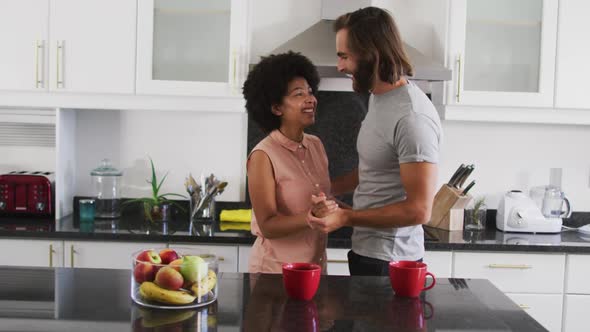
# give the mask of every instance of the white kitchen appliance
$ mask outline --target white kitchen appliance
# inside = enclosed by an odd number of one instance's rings
[[[503,196],[497,209],[496,222],[496,227],[500,230],[506,232],[550,233],[559,233],[562,228],[562,217],[545,217],[541,211],[541,209],[529,196],[518,190],[513,190],[508,192]]]

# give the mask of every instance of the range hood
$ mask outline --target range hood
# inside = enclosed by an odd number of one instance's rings
[[[317,66],[319,73],[322,78],[341,78],[346,76],[337,70],[336,65],[337,59],[335,47],[335,33],[333,30],[333,20],[323,19],[313,25],[306,30],[286,42],[269,53],[272,54],[283,53],[290,50],[301,53],[306,56]],[[413,80],[426,81],[446,81],[451,79],[452,75],[451,71],[443,66],[434,62],[433,60],[422,54],[416,49],[404,43],[404,47],[414,69],[414,76],[409,79]]]

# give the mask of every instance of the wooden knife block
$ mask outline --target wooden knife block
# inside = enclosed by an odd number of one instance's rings
[[[426,226],[450,231],[463,230],[464,218],[464,209],[473,197],[469,195],[461,195],[461,190],[452,187],[444,183],[435,196],[433,203],[433,207],[432,211],[431,220]]]

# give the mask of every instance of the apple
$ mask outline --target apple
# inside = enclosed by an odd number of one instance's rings
[[[202,279],[207,276],[208,269],[208,265],[202,257],[196,256],[184,256],[183,261],[180,267],[180,272],[186,281],[193,283]]]
[[[181,257],[180,256],[175,250],[168,248],[160,251],[159,253],[160,259],[161,257],[162,264],[168,264],[177,259]]]
[[[159,286],[166,289],[173,290],[177,290],[181,288],[184,284],[184,280],[180,272],[179,272],[173,268],[168,266],[163,266],[156,274],[155,279],[155,283]]]
[[[180,266],[182,265],[183,261],[182,257],[169,263],[168,266],[169,266],[180,272]]]
[[[137,254],[136,260],[139,261],[148,262],[154,264],[161,264],[162,262],[161,258],[160,257],[156,251],[152,250],[143,250],[138,256]]]
[[[134,268],[133,274],[134,278],[137,283],[141,283],[147,281],[153,281],[156,272],[154,267],[155,266],[150,263],[146,262],[139,262]]]

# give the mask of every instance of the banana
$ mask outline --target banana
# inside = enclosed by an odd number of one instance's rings
[[[191,289],[194,295],[199,298],[204,296],[208,294],[208,292],[212,290],[215,286],[217,282],[217,276],[213,270],[208,270],[207,276],[198,281],[192,285]]]
[[[146,281],[141,284],[139,292],[141,296],[145,299],[151,300],[166,304],[182,305],[191,303],[195,300],[195,296],[191,295],[189,292],[185,291],[177,290],[179,291],[165,289],[158,286],[155,283]]]
[[[144,315],[142,318],[142,325],[146,328],[150,328],[182,322],[194,316],[197,310],[192,310],[180,311],[176,310],[174,311],[166,311],[154,312],[150,314]]]

